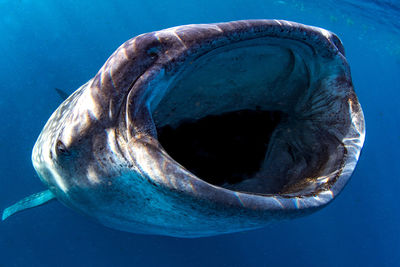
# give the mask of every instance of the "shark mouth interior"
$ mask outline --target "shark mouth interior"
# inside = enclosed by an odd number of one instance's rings
[[[303,42],[291,40],[279,40],[272,38],[260,38],[218,48],[201,56],[187,64],[184,70],[174,74],[173,81],[157,102],[150,105],[158,139],[161,145],[174,160],[201,179],[211,184],[232,190],[250,193],[263,194],[299,195],[310,194],[327,187],[339,175],[344,163],[346,154],[342,141],[350,122],[349,112],[342,103],[344,97],[332,92],[337,89],[329,87],[325,81],[335,79],[340,75],[340,71],[335,71],[334,59],[324,59],[317,55],[312,47]]]

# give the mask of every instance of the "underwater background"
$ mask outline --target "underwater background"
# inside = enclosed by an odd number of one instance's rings
[[[45,189],[37,177],[31,164],[31,149],[47,119],[61,102],[54,88],[61,88],[70,93],[95,75],[104,62],[119,45],[138,34],[184,24],[221,22],[243,19],[284,19],[321,27],[336,33],[343,42],[351,69],[356,92],[363,108],[366,122],[366,141],[357,167],[350,182],[332,204],[316,213],[300,219],[275,223],[262,229],[220,236],[196,239],[186,239],[125,233],[110,229],[97,224],[54,201],[44,206],[21,213],[0,223],[0,266],[248,266],[400,266],[400,156],[400,1],[351,0],[303,1],[281,0],[228,0],[110,1],[1,0],[0,5],[0,152],[0,206],[1,210],[28,195]]]

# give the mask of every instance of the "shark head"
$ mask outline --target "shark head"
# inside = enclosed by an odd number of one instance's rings
[[[40,135],[33,149],[32,159],[35,170],[54,196],[65,205],[109,227],[130,232],[189,237],[206,236],[261,227],[274,220],[303,216],[323,207],[336,197],[343,188],[354,170],[364,141],[364,120],[362,111],[353,89],[349,67],[345,58],[343,46],[337,36],[326,30],[286,21],[270,20],[250,20],[224,23],[181,26],[140,35],[126,42],[115,51],[96,75],[64,101],[50,118]]]

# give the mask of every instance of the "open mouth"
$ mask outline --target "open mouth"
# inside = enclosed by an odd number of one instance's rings
[[[312,47],[300,41],[271,38],[259,38],[217,48],[193,60],[185,70],[179,74],[158,103],[151,107],[153,120],[157,131],[159,142],[170,156],[185,168],[201,179],[211,184],[240,192],[263,194],[297,195],[314,194],[329,187],[342,172],[346,159],[347,151],[343,141],[352,123],[349,99],[354,98],[352,94],[351,81],[346,80],[344,72],[335,60],[321,57]]]
[[[277,126],[281,120],[286,119],[287,115],[279,111],[251,110],[239,110],[215,115],[209,115],[198,120],[189,120],[180,124],[175,128],[168,125],[162,127],[158,129],[158,139],[170,156],[185,167],[195,175],[212,184],[228,188],[233,188],[238,184],[245,180],[253,178],[261,168],[266,155],[271,136]],[[264,188],[272,193],[278,188]]]

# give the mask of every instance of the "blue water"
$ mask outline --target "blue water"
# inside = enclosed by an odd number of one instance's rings
[[[360,0],[296,1],[239,0],[131,1],[99,1],[2,0],[0,4],[0,85],[0,172],[0,210],[27,195],[44,189],[31,165],[31,149],[46,120],[60,103],[55,87],[71,92],[93,76],[112,52],[123,42],[138,34],[181,24],[218,22],[254,18],[270,18],[285,19],[322,27],[337,33],[342,39],[351,68],[356,91],[364,110],[367,128],[366,142],[356,170],[344,191],[331,205],[317,213],[301,219],[280,222],[259,230],[201,239],[187,239],[129,234],[106,228],[91,221],[55,202],[27,211],[0,223],[0,266],[223,266],[400,266],[400,210],[399,206],[400,170],[399,158],[400,136],[400,4],[397,0],[385,1]]]

